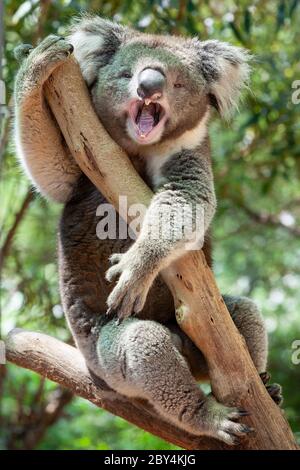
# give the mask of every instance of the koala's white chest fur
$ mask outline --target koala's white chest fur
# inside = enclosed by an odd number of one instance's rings
[[[162,173],[161,171],[164,165],[172,156],[185,149],[187,150],[191,150],[197,147],[206,137],[208,132],[207,127],[210,113],[208,109],[204,116],[195,128],[184,132],[181,136],[170,141],[165,142],[152,146],[150,150],[146,148],[143,152],[143,156],[146,160],[147,173],[151,180],[155,188],[162,182]]]

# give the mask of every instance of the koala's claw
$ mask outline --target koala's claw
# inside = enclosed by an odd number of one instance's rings
[[[242,417],[250,415],[247,411],[239,408],[231,408],[223,405],[216,401],[216,400],[211,394],[207,399],[204,405],[204,418],[205,426],[208,430],[207,434],[221,440],[231,446],[240,444],[240,439],[254,432],[254,429],[243,423],[235,422]]]
[[[279,406],[282,404],[283,400],[282,389],[281,385],[276,383],[271,384],[267,383],[271,380],[271,376],[268,372],[264,372],[260,374],[261,379],[265,386],[270,396],[277,405]]]
[[[263,371],[260,375],[260,377],[264,384],[265,386],[268,383],[271,377],[269,373],[266,370],[264,373]]]
[[[251,414],[251,413],[243,409],[239,408],[236,410],[238,411],[238,415],[237,420],[240,417],[246,416],[250,416]]]
[[[119,318],[125,318],[133,314],[137,314],[143,309],[147,296],[148,292],[155,277],[143,263],[138,255],[134,252],[135,248],[133,246],[129,251],[123,254],[120,253],[112,255],[109,260],[112,266],[107,271],[105,277],[108,282],[112,282],[118,275],[119,278],[114,288],[107,299],[108,308],[107,313],[116,312]]]
[[[219,427],[216,433],[216,437],[222,440],[229,445],[237,445],[240,443],[240,439],[250,434],[254,433],[254,429],[245,424],[236,422],[234,421],[246,415],[241,413],[237,410],[228,413],[227,418],[225,418],[219,422]]]
[[[123,273],[107,300],[108,309],[107,312],[110,313],[116,311],[119,318],[124,318],[129,317],[132,313],[136,314],[140,312],[144,305],[149,288],[148,285],[151,284],[147,280],[135,279],[135,277],[127,273]],[[105,278],[110,279],[109,275]]]
[[[275,383],[273,384],[267,385],[266,388],[269,394],[275,403],[279,406],[282,404],[283,400],[282,392],[282,388],[279,384]]]

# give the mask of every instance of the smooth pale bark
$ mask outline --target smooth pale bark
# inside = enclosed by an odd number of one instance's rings
[[[250,357],[244,341],[238,332],[228,312],[218,289],[213,275],[206,263],[202,252],[192,251],[163,271],[163,276],[173,295],[176,308],[176,317],[180,326],[204,354],[208,362],[213,393],[221,402],[242,407],[252,414],[244,420],[255,429],[255,435],[245,440],[240,448],[247,449],[298,449],[293,434],[282,412],[271,399],[262,383]],[[135,203],[149,205],[152,195],[150,190],[134,169],[125,153],[110,137],[104,129],[95,113],[78,66],[72,58],[53,74],[45,88],[46,97],[73,156],[83,171],[107,199],[118,209],[118,195],[127,196],[128,206]],[[77,372],[73,364],[73,374]]]

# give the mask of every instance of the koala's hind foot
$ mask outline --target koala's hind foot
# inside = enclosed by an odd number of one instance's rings
[[[236,421],[247,413],[242,410],[225,406],[217,402],[213,396],[206,396],[198,386],[191,373],[186,361],[173,344],[170,331],[160,324],[153,321],[130,318],[119,324],[114,319],[101,328],[97,348],[99,363],[99,372],[111,387],[123,395],[147,399],[161,415],[178,426],[196,435],[207,435],[221,440],[230,445],[238,444],[240,438],[252,431],[249,427]]]
[[[261,379],[265,386],[269,394],[275,403],[279,406],[282,404],[283,400],[282,389],[281,385],[276,383],[270,384],[269,383],[271,377],[269,373],[268,372],[264,372],[260,374]]]

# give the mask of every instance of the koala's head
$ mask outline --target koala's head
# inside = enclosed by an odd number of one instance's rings
[[[187,130],[195,128],[204,117],[211,106],[217,108],[221,115],[229,114],[238,102],[241,89],[248,79],[249,71],[247,51],[218,41],[211,40],[202,42],[197,39],[185,39],[181,37],[152,35],[145,34],[98,17],[89,17],[82,20],[74,26],[70,38],[74,48],[74,53],[80,65],[84,77],[90,90],[96,111],[107,130],[120,145],[127,149],[148,146],[164,140],[180,136]]]

